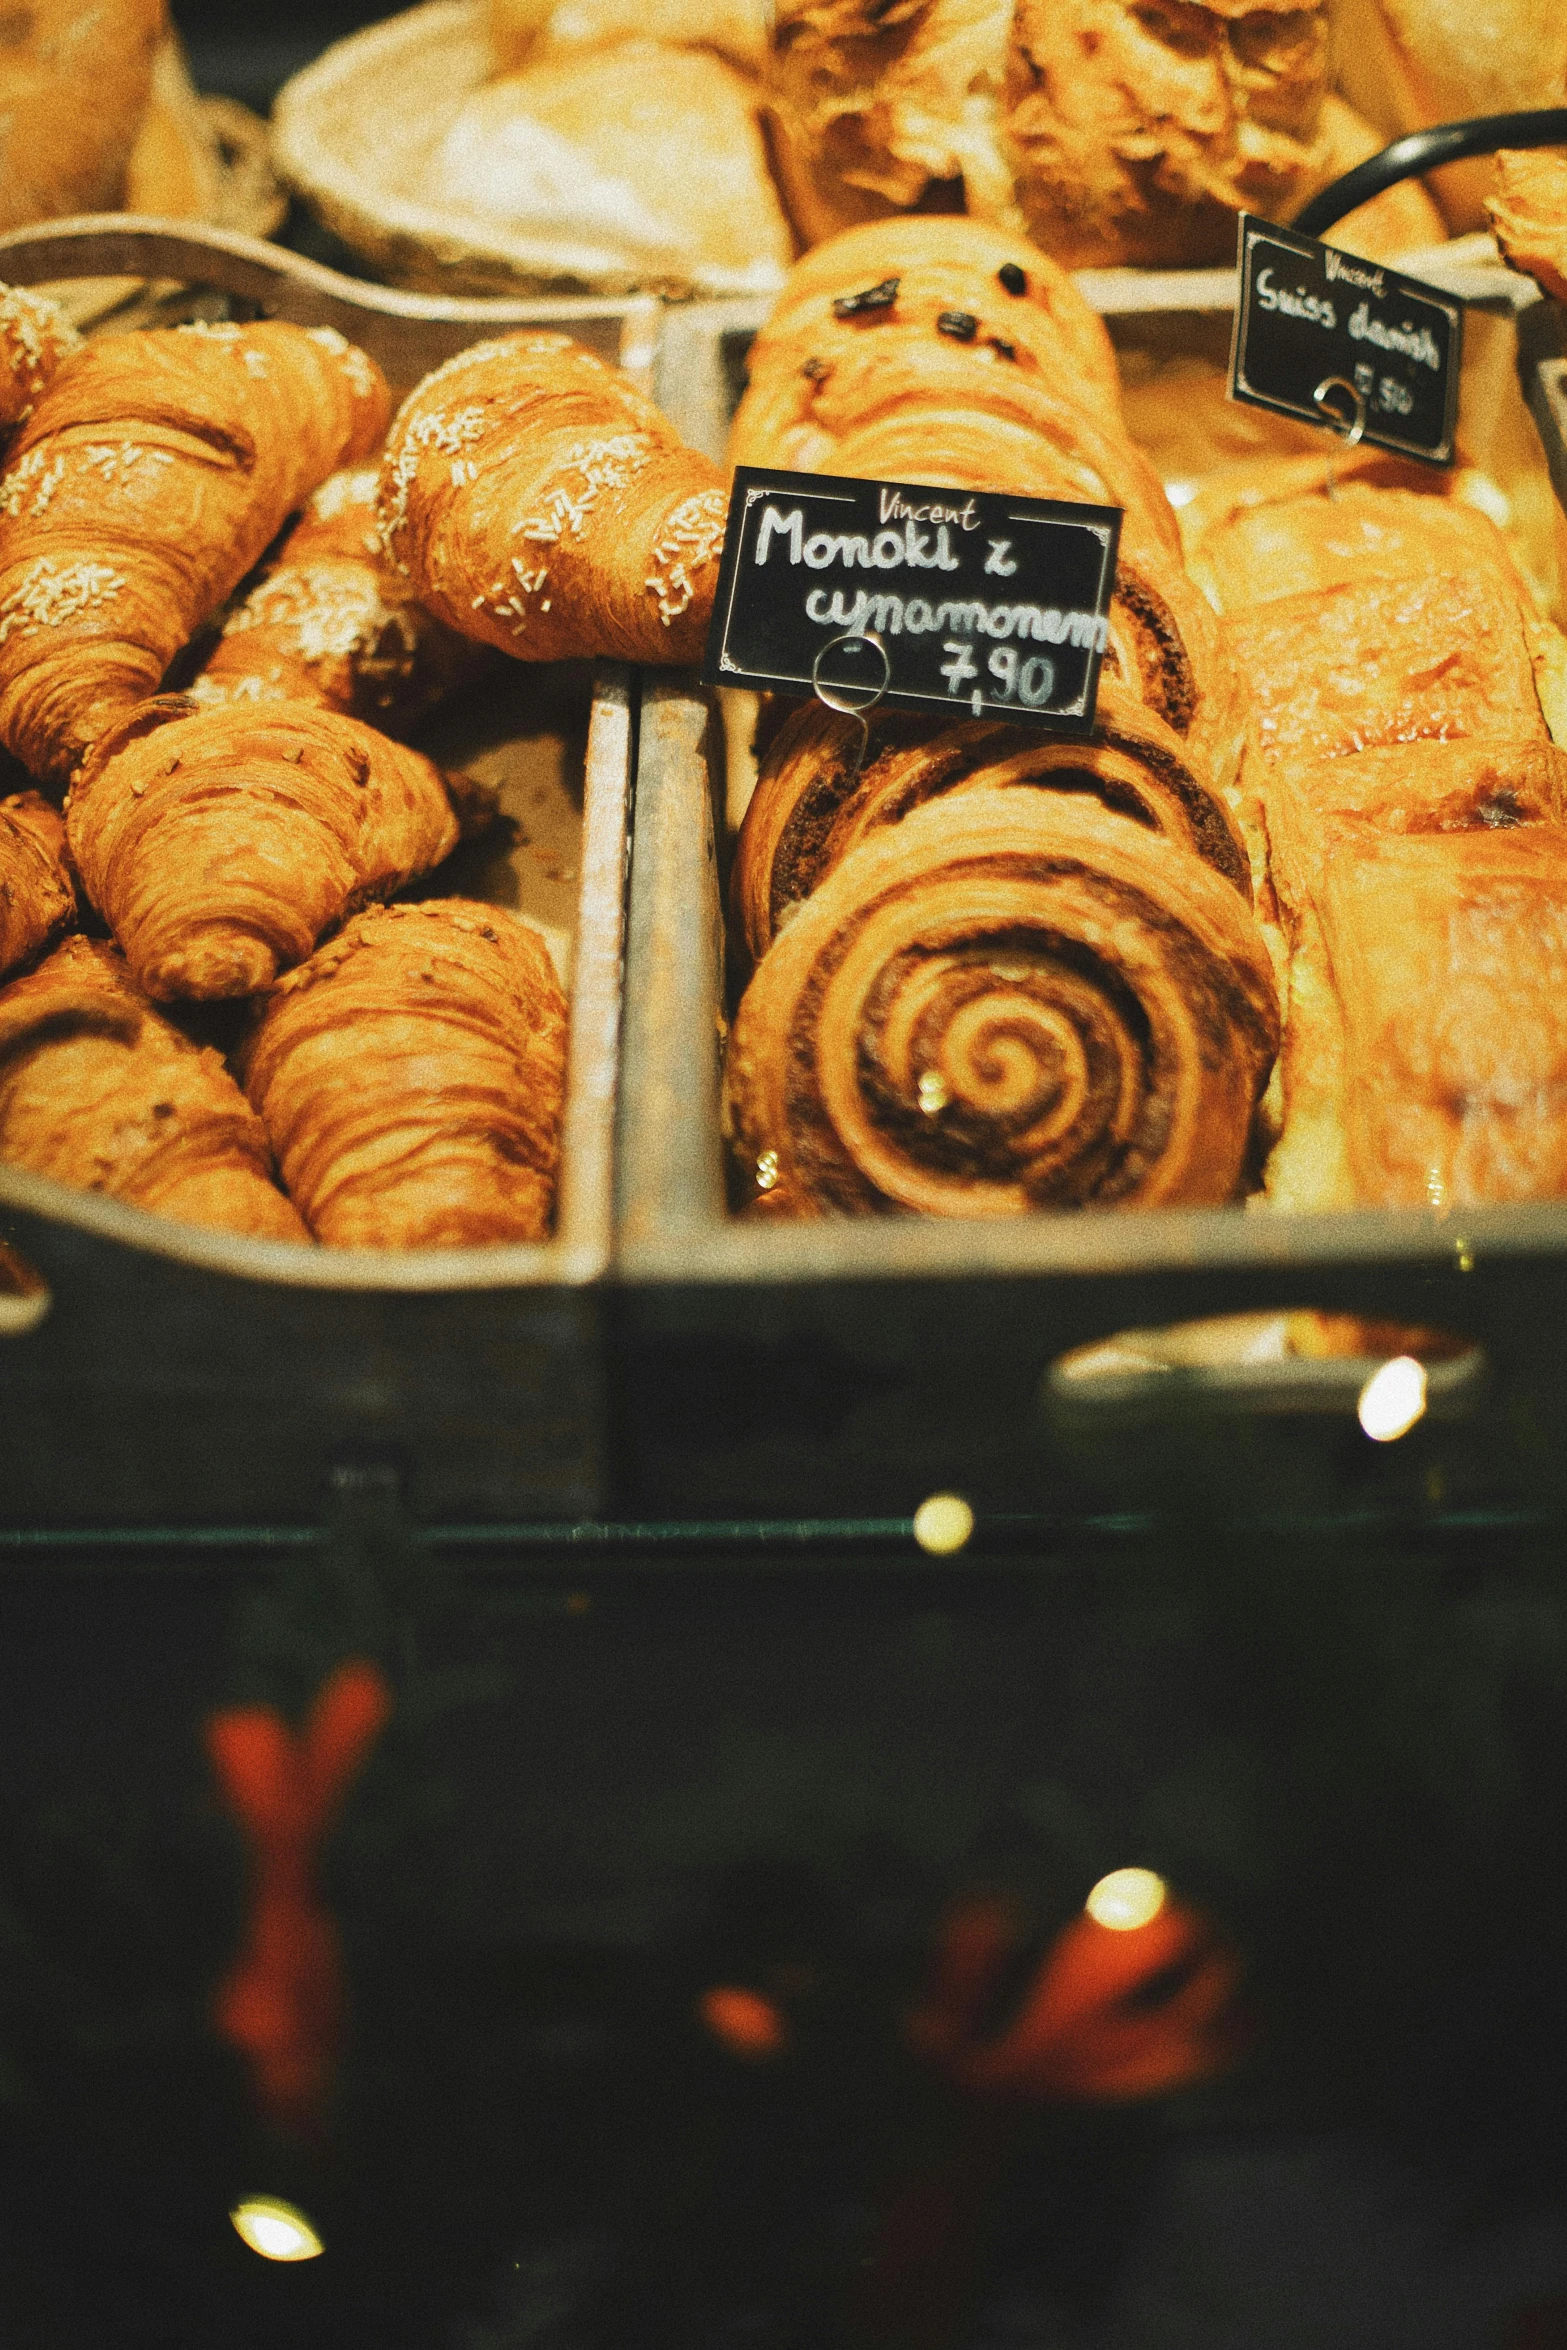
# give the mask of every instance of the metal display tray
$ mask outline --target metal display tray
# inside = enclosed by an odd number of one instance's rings
[[[395,1461],[411,1505],[422,1517],[543,1519],[601,1510],[607,1493],[602,1282],[611,1254],[613,1149],[634,699],[628,670],[531,670],[520,666],[442,712],[419,739],[450,767],[468,766],[499,787],[504,810],[526,817],[509,852],[461,851],[456,889],[518,907],[543,927],[570,986],[568,1082],[557,1234],[544,1244],[409,1254],[321,1250],[194,1229],[0,1165],[0,1523],[314,1523],[332,1466],[367,1457]],[[647,376],[656,313],[650,303],[445,301],[369,286],[247,237],[109,216],[0,237],[0,278],[21,283],[127,274],[207,288],[266,314],[339,327],[376,356],[399,391],[469,342],[522,325],[558,326]]]
[[[1264,1211],[1073,1212],[993,1222],[876,1217],[785,1225],[728,1213],[718,1095],[726,1000],[721,877],[746,781],[728,777],[745,730],[720,724],[693,679],[670,677],[646,688],[641,723],[620,1133],[617,1325],[626,1370],[622,1415],[629,1498],[644,1511],[907,1511],[932,1491],[954,1486],[983,1511],[1058,1511],[1071,1504],[1085,1426],[1133,1456],[1136,1426],[1178,1394],[1183,1408],[1312,1413],[1297,1431],[1363,1487],[1411,1472],[1410,1448],[1366,1446],[1352,1414],[1373,1357],[1310,1361],[1206,1360],[1175,1379],[1157,1363],[1096,1382],[1063,1377],[1061,1357],[1111,1337],[1198,1319],[1307,1309],[1443,1330],[1459,1345],[1429,1368],[1429,1415],[1439,1426],[1445,1477],[1467,1490],[1517,1489],[1533,1472],[1513,1437],[1567,1404],[1567,1203],[1452,1212],[1376,1211],[1290,1218]],[[1106,318],[1122,360],[1129,424],[1169,480],[1254,448],[1312,446],[1308,430],[1223,401],[1234,273],[1110,273],[1081,280]],[[1539,592],[1561,614],[1567,534],[1524,392],[1538,412],[1542,311],[1533,292],[1470,242],[1406,264],[1471,301],[1461,432],[1504,489]],[[686,437],[719,456],[762,305],[726,304],[672,313],[660,345],[657,391]]]

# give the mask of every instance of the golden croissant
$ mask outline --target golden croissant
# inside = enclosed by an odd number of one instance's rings
[[[731,877],[732,929],[756,960],[829,871],[858,844],[932,799],[959,792],[1027,786],[1050,798],[1094,800],[1191,849],[1249,898],[1251,887],[1245,852],[1223,798],[1185,744],[1133,697],[1102,680],[1092,739],[1077,742],[1002,721],[970,721],[940,729],[922,717],[875,713],[862,762],[859,725],[814,703],[799,706],[774,740],[765,758],[740,832]]]
[[[29,416],[35,403],[64,360],[81,348],[81,337],[50,298],[21,288],[0,285],[0,431],[8,432]]]
[[[0,800],[0,979],[30,960],[76,913],[76,897],[66,857],[65,826],[60,815],[43,796],[30,790]]]
[[[103,337],[66,362],[37,402],[0,478],[0,738],[37,778],[65,782],[93,743],[126,711],[157,691],[170,662],[258,559],[287,517],[339,465],[369,452],[384,430],[389,399],[379,369],[332,330],[267,324],[183,328]]]
[[[542,1239],[551,1222],[565,1080],[566,1006],[544,941],[526,925],[481,903],[453,899],[370,909],[273,990],[242,1053],[247,1089],[273,1140],[289,1191],[320,1240],[341,1247],[439,1248]]]
[[[378,472],[373,466],[338,471],[319,488],[263,576],[226,616],[221,635],[188,690],[202,707],[279,700],[316,703],[395,733],[404,732],[446,695],[480,676],[493,655],[451,630],[417,603],[407,580],[381,556],[375,510]]]
[[[322,933],[362,903],[389,895],[451,852],[459,827],[440,773],[427,757],[337,713],[294,702],[202,710],[186,696],[165,696],[144,704],[102,739],[73,787],[68,804],[68,840],[87,894],[116,934],[137,985],[155,999],[236,997],[255,993],[309,955]]]
[[[625,375],[559,334],[524,333],[463,351],[419,385],[395,420],[382,463],[380,510],[384,546],[423,602],[451,627],[528,661],[603,655],[648,663],[690,663],[701,656],[714,596],[728,502],[716,467],[681,443],[668,421]]]
[[[752,976],[733,1026],[726,1069],[725,1126],[750,1195],[796,1215],[880,1211],[996,1216],[1084,1204],[1220,1204],[1233,1198],[1245,1163],[1253,1113],[1278,1043],[1278,1008],[1267,951],[1241,893],[1186,848],[1091,800],[980,787],[938,798],[852,848],[781,931]]]
[[[136,993],[120,955],[109,945],[73,936],[32,972],[0,989],[0,1158],[81,1190],[97,1192],[174,1219],[273,1239],[309,1240],[303,1222],[271,1179],[271,1156],[264,1129],[214,1048],[198,1046]]]

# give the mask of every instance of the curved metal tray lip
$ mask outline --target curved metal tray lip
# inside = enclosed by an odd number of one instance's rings
[[[0,1164],[0,1237],[5,1237],[6,1211],[17,1211],[145,1257],[157,1257],[199,1272],[264,1286],[329,1291],[426,1293],[585,1285],[603,1271],[603,1252],[590,1245],[559,1240],[462,1249],[391,1251],[340,1249],[250,1237],[172,1220],[138,1207],[72,1189],[19,1168]],[[30,1254],[25,1233],[16,1244],[24,1259]]]
[[[153,215],[100,213],[71,216],[0,233],[0,277],[20,285],[78,276],[153,276],[218,284],[235,295],[267,302],[283,289],[327,308],[339,307],[356,316],[506,329],[548,317],[574,320],[621,319],[639,305],[656,312],[656,300],[632,296],[575,296],[449,297],[424,295],[353,277],[266,240],[237,231]]]

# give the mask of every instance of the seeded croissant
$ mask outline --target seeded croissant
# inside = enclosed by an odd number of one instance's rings
[[[276,1239],[308,1240],[301,1218],[271,1180],[271,1156],[264,1129],[215,1050],[195,1045],[138,994],[116,949],[74,936],[32,972],[0,989],[0,1158],[78,1189],[97,1192],[178,1220]]]
[[[483,904],[453,899],[370,909],[274,989],[242,1054],[247,1089],[273,1141],[291,1195],[321,1241],[349,1248],[459,1247],[544,1238],[552,1213],[565,1078],[566,1006],[540,934]]]
[[[604,655],[651,663],[690,663],[701,656],[715,591],[728,502],[716,466],[681,443],[665,417],[624,375],[561,335],[525,333],[465,350],[426,379],[405,403],[387,440],[379,500],[384,545],[421,600],[451,627],[527,661]]]
[[[455,846],[459,827],[439,771],[425,756],[341,715],[294,702],[202,710],[186,696],[167,696],[146,703],[101,740],[69,796],[69,843],[88,895],[116,933],[137,984],[155,1000],[224,998],[254,994],[309,954],[323,931],[364,902],[386,896],[440,861]]]
[[[0,978],[26,963],[76,912],[76,899],[65,856],[65,828],[62,818],[39,793],[26,791],[0,801]]]
[[[65,782],[95,741],[125,712],[157,691],[170,662],[258,559],[290,513],[340,464],[368,453],[384,429],[389,399],[378,368],[333,331],[267,323],[166,330],[103,337],[65,363],[34,408],[0,480],[0,739],[38,779]]]
[[[52,300],[24,289],[0,285],[0,430],[8,431],[29,415],[35,402],[63,361],[81,348],[81,337]]]
[[[407,580],[381,557],[375,511],[378,474],[373,466],[340,471],[319,488],[264,575],[227,616],[221,635],[190,687],[192,698],[205,707],[286,700],[318,704],[402,734],[443,697],[481,675],[493,656],[450,630],[417,602]]]

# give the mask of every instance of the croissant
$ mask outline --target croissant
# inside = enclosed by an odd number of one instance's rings
[[[23,289],[0,285],[0,429],[7,432],[30,415],[35,402],[64,361],[82,347],[80,336],[52,299]]]
[[[95,1191],[178,1220],[276,1239],[309,1240],[303,1222],[273,1182],[266,1132],[215,1050],[194,1044],[138,995],[115,948],[73,936],[32,972],[0,989],[0,1158],[81,1190]]]
[[[378,472],[370,466],[336,473],[318,489],[264,576],[226,617],[221,635],[188,689],[202,707],[283,700],[317,704],[397,733],[405,732],[436,703],[482,674],[491,656],[420,607],[404,578],[380,556],[375,511]]]
[[[861,766],[859,725],[810,702],[795,710],[765,757],[739,836],[731,877],[732,923],[753,959],[758,959],[827,873],[860,843],[928,801],[947,794],[1019,786],[1108,806],[1193,851],[1249,898],[1251,887],[1245,852],[1222,798],[1180,739],[1128,694],[1102,681],[1092,740],[1072,742],[1004,722],[976,721],[938,729],[925,718],[876,713],[867,722],[872,734]]]
[[[1243,1168],[1254,1109],[1278,1042],[1278,1007],[1265,946],[1240,892],[1185,848],[1092,801],[978,787],[934,801],[852,848],[779,934],[752,976],[734,1023],[726,1071],[726,1132],[753,1194],[794,1215],[897,1210],[958,1215],[1007,1215],[1084,1204],[1219,1204],[1232,1198]]]
[[[103,337],[66,362],[37,403],[0,480],[0,738],[38,778],[63,782],[112,721],[157,690],[169,663],[257,560],[289,514],[340,463],[366,454],[384,431],[389,399],[379,369],[332,330],[267,324],[172,329]]]
[[[688,664],[701,656],[715,591],[728,503],[716,467],[680,442],[668,422],[626,377],[562,335],[525,332],[460,353],[420,384],[397,416],[382,463],[380,504],[383,544],[422,602],[453,628],[528,661],[604,655],[635,661]]]
[[[33,957],[69,921],[76,911],[75,892],[66,859],[64,821],[51,804],[36,792],[26,791],[0,801],[0,979]]]
[[[155,999],[236,997],[256,993],[308,955],[325,930],[364,901],[385,896],[439,862],[455,846],[459,828],[439,771],[421,754],[335,713],[292,702],[202,710],[187,697],[167,695],[144,704],[101,739],[69,796],[67,836],[87,894],[115,932],[137,985]]]
[[[567,1010],[543,939],[524,924],[483,904],[451,899],[367,910],[273,991],[242,1053],[247,1089],[273,1140],[288,1188],[320,1240],[346,1248],[454,1247],[541,1239],[550,1226],[564,1091]]]

